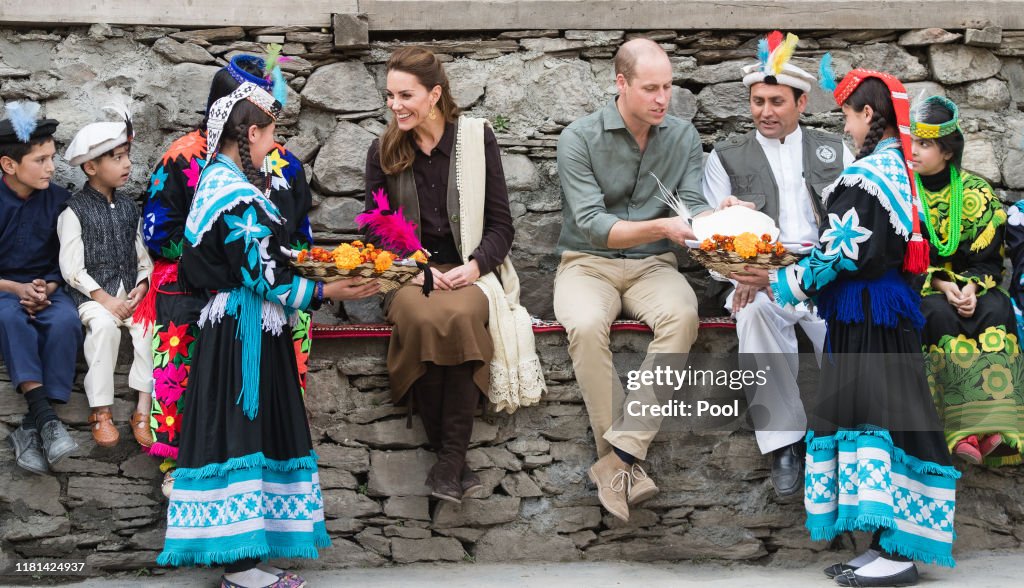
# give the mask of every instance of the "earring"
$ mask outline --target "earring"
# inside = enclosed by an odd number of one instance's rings
[[[432,104],[428,117],[431,120],[436,120],[437,118],[435,107]]]

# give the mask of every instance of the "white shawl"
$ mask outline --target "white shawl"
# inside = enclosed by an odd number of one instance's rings
[[[490,366],[490,401],[496,405],[496,410],[512,413],[521,406],[536,404],[546,389],[543,373],[536,351],[531,319],[526,309],[519,304],[520,282],[510,260],[507,256],[494,272],[481,276],[474,284],[483,290],[489,300],[489,316],[488,329],[493,340],[494,354]],[[486,176],[486,166],[483,129],[487,121],[480,118],[460,117],[456,142],[456,180],[459,193],[461,227],[460,236],[463,261],[468,262],[469,255],[478,247],[483,235]]]

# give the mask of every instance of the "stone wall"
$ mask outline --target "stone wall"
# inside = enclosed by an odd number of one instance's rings
[[[549,334],[537,338],[551,391],[540,406],[478,420],[469,462],[485,481],[487,494],[458,508],[428,500],[421,482],[432,459],[417,421],[407,430],[405,417],[389,405],[383,340],[316,341],[307,400],[319,454],[333,546],[315,566],[378,565],[424,560],[725,559],[792,565],[819,559],[828,545],[807,540],[800,504],[775,504],[767,478],[768,466],[749,433],[664,434],[651,450],[650,467],[663,491],[624,525],[602,513],[584,473],[595,451],[562,336]],[[553,152],[559,131],[571,121],[601,106],[614,92],[610,58],[619,44],[635,34],[622,31],[540,30],[473,35],[374,37],[368,48],[338,47],[330,30],[228,28],[203,31],[99,25],[55,30],[0,29],[0,100],[40,99],[48,116],[62,120],[57,136],[61,152],[78,128],[102,116],[101,109],[113,89],[130,90],[138,100],[131,192],[145,194],[150,169],[171,140],[200,123],[210,77],[237,51],[258,51],[262,42],[279,41],[294,59],[284,66],[291,86],[289,105],[279,127],[282,139],[305,163],[315,191],[314,229],[321,240],[338,240],[354,232],[353,216],[362,208],[362,172],[367,145],[384,128],[383,63],[394,46],[423,43],[444,55],[457,99],[471,114],[488,117],[498,130],[518,234],[513,253],[529,309],[548,317],[561,207]],[[0,444],[0,561],[57,555],[85,559],[97,570],[150,568],[162,542],[163,505],[156,460],[137,453],[125,426],[119,448],[97,449],[88,438],[86,402],[80,388],[61,412],[84,449],[49,478],[18,471],[6,444]],[[1024,31],[968,30],[803,32],[797,63],[814,70],[821,52],[832,51],[840,74],[854,66],[889,70],[908,82],[911,93],[946,93],[961,104],[968,144],[965,166],[991,179],[1007,202],[1018,200],[1024,187],[1024,60]],[[676,73],[673,113],[693,121],[706,144],[751,127],[738,66],[750,61],[759,31],[718,32],[646,31],[670,52]],[[1024,535],[1024,476],[1019,469],[992,471],[971,468],[960,488],[957,550],[1020,549]],[[815,89],[805,123],[840,131],[841,117],[827,97]],[[0,437],[16,426],[24,408],[7,381],[0,381]],[[719,351],[735,348],[729,331],[704,331],[698,345]],[[642,334],[619,333],[613,339],[616,349],[641,351],[649,340]],[[126,424],[133,402],[120,396],[114,408],[117,422]],[[81,184],[81,173],[60,162],[59,182]],[[377,314],[374,305],[354,305],[351,313],[365,321]],[[125,389],[126,360],[117,381]]]
[[[314,341],[306,401],[320,466],[328,528],[334,544],[317,561],[300,563],[304,567],[374,566],[421,561],[599,561],[611,559],[642,561],[707,560],[741,561],[783,566],[830,563],[830,550],[867,545],[867,535],[842,536],[832,544],[811,541],[805,528],[802,502],[777,503],[768,478],[770,465],[749,432],[662,432],[650,449],[647,466],[662,492],[634,510],[627,525],[602,512],[586,473],[595,451],[585,410],[561,333],[546,333],[536,339],[550,391],[540,404],[506,415],[482,415],[476,419],[468,462],[484,482],[484,493],[458,506],[430,499],[423,481],[434,460],[418,417],[407,427],[406,412],[391,405],[385,361],[387,339],[338,339]],[[83,449],[56,467],[54,476],[35,476],[16,467],[8,444],[0,442],[0,571],[12,560],[49,557],[86,561],[93,572],[151,568],[162,545],[166,502],[160,491],[159,460],[139,453],[126,424],[135,401],[124,395],[130,350],[124,345],[119,364],[114,412],[123,440],[115,449],[101,449],[92,442],[86,421],[89,411],[80,383],[70,403],[58,411]],[[967,468],[958,489],[956,554],[1024,547],[1024,470]],[[5,437],[19,422],[25,407],[6,381],[0,381],[0,436]],[[702,329],[694,352],[731,352],[736,344],[733,330]],[[611,339],[615,351],[639,353],[647,348],[649,334],[617,331]]]

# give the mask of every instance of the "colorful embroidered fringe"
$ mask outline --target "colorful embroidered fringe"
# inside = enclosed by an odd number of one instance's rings
[[[168,509],[165,545],[157,560],[159,565],[172,566],[221,565],[245,558],[267,559],[296,557],[314,559],[318,557],[318,549],[331,545],[324,521],[323,498],[319,480],[315,453],[311,451],[310,456],[283,461],[268,460],[260,453],[194,469],[179,468],[174,472],[175,486]]]
[[[857,431],[841,431],[833,435],[816,438],[813,431],[808,433],[805,481],[806,524],[813,540],[831,540],[840,533],[855,530],[872,531],[882,528],[881,545],[884,549],[921,562],[953,567],[952,545],[954,538],[955,486],[960,474],[955,468],[922,461],[894,447],[887,430],[876,429]]]

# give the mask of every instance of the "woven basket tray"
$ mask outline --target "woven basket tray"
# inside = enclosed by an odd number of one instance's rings
[[[363,263],[349,270],[339,268],[332,262],[305,261],[300,263],[292,259],[291,264],[301,276],[313,280],[327,283],[346,278],[358,278],[375,279],[379,282],[381,293],[387,293],[400,287],[420,273],[420,269],[414,265],[410,266],[394,264],[387,270],[377,273],[372,262]]]
[[[788,252],[778,256],[768,253],[762,253],[753,258],[743,258],[735,252],[717,250],[707,251],[697,248],[690,248],[689,253],[693,259],[708,269],[715,271],[727,277],[732,273],[745,274],[744,269],[747,265],[764,269],[775,269],[787,266],[797,261],[800,257]]]

